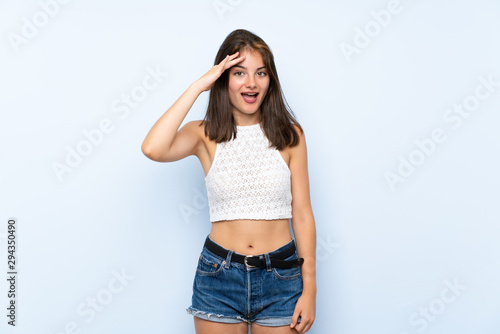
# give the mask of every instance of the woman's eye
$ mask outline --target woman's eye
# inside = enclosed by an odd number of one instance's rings
[[[264,76],[268,74],[265,72],[258,72],[257,74],[260,76]]]
[[[237,71],[234,73],[236,76],[240,76],[243,75],[243,72],[239,71]]]

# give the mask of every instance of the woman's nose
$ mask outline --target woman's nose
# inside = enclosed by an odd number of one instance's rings
[[[245,83],[247,87],[255,87],[256,85],[256,83],[254,77],[250,75],[250,76],[247,77],[246,83]]]

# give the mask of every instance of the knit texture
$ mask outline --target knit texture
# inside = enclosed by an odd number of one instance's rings
[[[209,171],[205,178],[209,207],[210,221],[242,219],[262,219],[267,220],[292,218],[291,203],[292,199],[291,188],[291,173],[286,163],[277,149],[273,147],[269,147],[270,143],[259,123],[248,126],[237,126],[237,134],[235,139],[217,144],[215,155]]]

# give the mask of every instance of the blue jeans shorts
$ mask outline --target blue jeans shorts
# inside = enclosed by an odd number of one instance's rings
[[[243,264],[231,261],[231,255],[235,252],[230,249],[227,258],[223,258],[211,252],[204,246],[201,252],[198,262],[193,284],[192,305],[185,311],[194,316],[216,322],[229,323],[254,322],[259,325],[268,326],[284,326],[290,324],[297,300],[301,296],[303,287],[301,268],[297,266],[287,269],[271,268],[269,256],[266,256],[267,268],[248,267]],[[271,255],[295,245],[293,238],[290,242],[267,254]],[[284,260],[298,259],[297,249],[293,254]]]

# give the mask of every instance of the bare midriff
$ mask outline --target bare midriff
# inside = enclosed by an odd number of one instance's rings
[[[238,253],[246,255],[254,255],[272,252],[277,249],[286,244],[292,240],[289,224],[289,219],[257,220],[252,219],[240,219],[236,220],[225,220],[213,222],[210,234],[210,238],[224,248],[233,250]],[[204,127],[200,126],[198,129],[198,134],[203,140],[203,145],[198,156],[204,170],[206,177],[212,165],[216,149],[216,142],[209,140],[203,131]],[[282,156],[289,167],[290,156],[287,149],[285,149]]]
[[[238,253],[246,255],[254,255],[272,252],[291,241],[292,239],[289,226],[289,219],[262,220],[246,219],[238,220],[226,220],[213,222],[210,234],[210,238],[224,248],[233,250]]]

